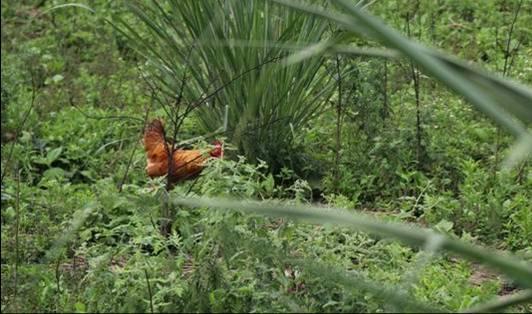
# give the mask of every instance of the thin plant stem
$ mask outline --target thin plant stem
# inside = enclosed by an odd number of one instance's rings
[[[149,277],[148,274],[147,269],[144,269],[144,272],[147,285],[148,289],[149,297],[150,306],[150,310],[152,314],[154,313],[153,303],[153,299],[151,285],[149,281]]]
[[[335,158],[334,181],[335,190],[338,194],[339,189],[340,173],[340,160],[341,142],[342,120],[342,81],[341,64],[339,55],[336,55],[336,67],[338,95],[338,99],[336,109],[337,116],[336,127],[336,141]]]
[[[15,208],[16,212],[15,229],[15,256],[14,279],[14,292],[15,312],[19,312],[18,295],[18,276],[19,254],[19,237],[20,215],[20,172],[18,168],[18,163],[16,168],[17,176],[17,186],[16,199]]]

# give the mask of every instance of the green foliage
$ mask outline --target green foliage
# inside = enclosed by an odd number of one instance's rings
[[[531,233],[530,224],[531,220],[528,214],[532,208],[530,206],[530,178],[522,185],[514,185],[515,176],[498,172],[494,175],[490,170],[485,170],[479,167],[478,163],[470,161],[464,161],[462,169],[464,180],[458,187],[459,193],[457,197],[450,193],[444,194],[440,193],[436,196],[430,195],[425,195],[424,216],[430,223],[435,223],[443,219],[454,221],[454,230],[459,234],[465,232],[481,238],[488,243],[508,237],[505,242],[515,249],[523,249],[530,246]],[[516,222],[515,217],[521,218]]]
[[[513,151],[511,136],[480,116],[460,98],[436,83],[426,63],[417,94],[412,82],[410,60],[398,59],[396,51],[378,50],[374,41],[350,35],[353,26],[371,36],[396,45],[397,36],[383,38],[385,28],[362,11],[350,11],[345,0],[326,5],[331,23],[266,1],[251,1],[135,3],[96,1],[85,2],[97,12],[91,15],[74,4],[50,11],[64,2],[54,1],[2,1],[2,142],[1,233],[2,312],[218,312],[366,312],[501,311],[530,312],[530,274],[532,223],[530,163],[526,159],[509,172],[499,171],[500,162]],[[451,1],[434,3],[377,1],[366,9],[423,44],[434,45],[526,83],[530,83],[529,3],[524,0],[516,22],[512,24],[519,1]],[[185,140],[221,126],[226,103],[230,107],[225,159],[211,159],[198,179],[181,183],[167,193],[164,178],[148,179],[144,173],[145,156],[139,139],[144,117],[166,115],[165,109],[153,107],[156,102],[173,100],[184,72],[188,73],[184,97],[188,103],[237,78],[205,103],[197,113],[185,119],[177,140]],[[494,106],[508,100],[508,114],[518,113],[529,89],[484,73],[417,45],[418,52],[456,75],[466,75],[475,90],[485,91]],[[336,122],[340,121],[339,169],[336,174]],[[238,77],[243,72],[272,57],[288,57],[265,65]],[[159,231],[164,217],[173,217],[167,237]],[[101,22],[103,18],[135,29],[125,29]],[[333,24],[336,19],[348,15],[343,28]],[[168,95],[153,94],[153,84]],[[516,255],[493,251],[490,247],[505,249]],[[339,72],[342,80],[342,97],[338,91]],[[526,122],[527,112],[516,117]],[[508,37],[511,51],[505,52]]]
[[[487,279],[481,288],[476,285],[468,285],[467,281],[471,275],[470,266],[460,262],[461,263],[443,264],[437,263],[432,267],[425,269],[420,276],[420,284],[414,288],[414,293],[422,297],[420,298],[427,301],[438,299],[440,304],[453,308],[469,308],[481,300],[485,301],[490,299],[490,295],[497,293],[498,288],[496,278]],[[454,290],[444,290],[440,288],[444,285],[454,287],[461,287]],[[451,271],[454,276],[448,276]],[[458,297],[463,295],[467,297]],[[465,285],[467,288],[463,288]]]

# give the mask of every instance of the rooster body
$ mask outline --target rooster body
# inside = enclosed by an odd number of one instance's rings
[[[167,144],[171,150],[171,145],[166,143],[165,137],[164,126],[160,120],[154,119],[146,128],[144,134],[144,147],[147,154],[147,161],[146,172],[151,178],[162,176],[168,174],[168,161]],[[221,157],[223,153],[221,142],[215,141],[215,148],[211,150],[208,154],[203,153],[199,150],[187,150],[179,149],[174,151],[171,160],[172,164],[170,178],[173,182],[194,178],[201,172],[204,167],[204,163],[209,155],[216,158]]]

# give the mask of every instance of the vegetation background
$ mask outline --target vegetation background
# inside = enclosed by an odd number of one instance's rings
[[[531,2],[526,0],[366,1],[313,2],[334,15],[324,18],[307,3],[297,9],[282,1],[207,1],[151,2],[79,1],[95,12],[57,0],[2,1],[1,74],[2,145],[1,226],[1,312],[272,312],[497,311],[532,312],[532,258],[532,174],[526,148],[530,143],[531,93],[528,87],[516,87],[505,95],[497,84],[474,94],[472,89],[460,90],[460,82],[481,82],[468,67],[473,63],[501,77],[528,85],[532,84]],[[164,178],[149,180],[144,173],[145,155],[140,141],[146,120],[162,116],[177,142],[202,148],[215,137],[225,139],[227,158],[210,161],[200,178],[167,191]],[[413,41],[468,61],[463,71],[446,80],[430,66],[439,63]],[[373,15],[404,36],[391,35],[368,15]],[[503,172],[500,165],[515,157],[512,168]],[[161,224],[169,224],[169,233],[161,232]],[[478,101],[485,94],[492,98]]]

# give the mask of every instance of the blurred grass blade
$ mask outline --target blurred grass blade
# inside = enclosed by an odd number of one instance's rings
[[[303,61],[312,57],[318,56],[324,53],[332,44],[328,41],[324,41],[306,47],[293,54],[286,58],[285,63],[287,65],[289,65]]]
[[[532,92],[527,88],[504,80],[472,68],[464,63],[453,59],[406,38],[371,15],[355,6],[352,2],[345,0],[338,0],[333,2],[344,9],[346,13],[328,11],[318,6],[308,4],[300,1],[270,0],[288,7],[295,9],[323,18],[340,26],[349,31],[364,35],[371,39],[379,41],[385,45],[398,51],[413,61],[427,73],[431,75],[465,98],[486,115],[511,132],[516,138],[527,138],[529,133],[524,125],[532,120]],[[522,160],[526,154],[514,154],[510,165]]]
[[[498,105],[514,115],[514,117],[526,123],[532,123],[532,89],[524,85],[488,72],[475,66],[474,64],[468,64],[463,61],[436,51],[426,51],[432,54],[436,58],[443,62],[469,80],[493,99],[495,99]]]
[[[235,47],[258,48],[276,48],[288,51],[295,51],[296,53],[302,50],[308,49],[316,43],[298,43],[286,42],[262,41],[248,41],[236,39],[229,39],[225,40],[219,39],[213,39],[213,40],[197,42],[195,43],[202,46],[208,46],[219,47],[224,46]],[[330,53],[340,53],[349,55],[396,58],[402,55],[396,51],[391,49],[387,49],[371,47],[361,47],[350,45],[343,45],[332,42],[324,52],[325,54]]]
[[[425,304],[416,301],[410,296],[397,287],[387,287],[382,284],[374,282],[362,275],[354,272],[345,273],[337,269],[332,265],[325,266],[318,262],[299,259],[292,259],[291,261],[302,267],[306,271],[312,273],[317,277],[339,283],[346,287],[353,289],[360,289],[365,290],[371,293],[393,305],[400,307],[402,312],[406,311],[424,313],[433,313],[446,312],[441,309]]]
[[[206,207],[239,210],[270,216],[304,220],[311,223],[328,224],[351,227],[351,228],[398,239],[410,245],[422,247],[432,238],[439,235],[433,231],[396,223],[395,224],[378,221],[365,215],[350,213],[343,210],[331,208],[323,208],[301,205],[289,205],[285,203],[280,203],[249,201],[237,201],[220,198],[176,198],[172,201],[176,204],[194,207]],[[532,266],[511,256],[488,250],[446,237],[442,237],[441,248],[470,260],[480,262],[498,270],[523,286],[532,289]]]
[[[502,167],[503,171],[507,171],[512,168],[520,162],[530,157],[532,150],[532,134],[528,133],[519,138],[515,144],[511,147],[509,154],[504,161]]]
[[[58,255],[68,242],[72,240],[76,236],[79,229],[90,215],[98,206],[95,202],[92,202],[87,204],[81,209],[75,212],[71,221],[69,228],[65,231],[63,235],[56,240],[52,246],[47,252],[45,258],[47,260],[57,259]]]
[[[423,47],[424,51],[445,64],[462,75],[478,88],[482,90],[493,99],[506,110],[525,123],[532,123],[532,90],[526,86],[521,84],[488,72],[475,66],[474,64],[468,63],[435,50]],[[397,58],[403,55],[395,49],[387,49],[371,47],[359,47],[350,45],[338,44],[347,39],[347,37],[341,40],[332,40],[315,43],[298,44],[286,42],[280,43],[281,42],[262,41],[252,42],[235,39],[223,40],[219,39],[207,42],[201,42],[200,45],[243,47],[271,47],[278,48],[290,51],[295,51],[294,55],[288,57],[293,63],[297,60],[304,60],[304,58],[294,58],[302,54],[310,56],[315,56],[321,53],[339,53],[349,55],[360,55],[378,57]],[[315,53],[303,52],[308,49]]]
[[[419,301],[409,294],[401,287],[391,285],[386,282],[376,282],[362,272],[351,270],[347,271],[337,266],[324,263],[315,259],[294,257],[285,253],[285,249],[281,249],[273,244],[260,237],[249,237],[238,241],[240,248],[248,251],[255,256],[263,256],[274,257],[285,265],[295,265],[300,267],[302,271],[306,273],[311,277],[319,278],[319,280],[341,285],[346,288],[359,292],[360,291],[368,292],[388,304],[392,304],[398,307],[402,311],[431,313],[444,311],[436,307]],[[225,233],[219,236],[223,239],[230,238],[226,229]]]
[[[461,313],[499,313],[511,306],[529,303],[532,304],[532,290],[525,290],[512,295],[504,296],[487,303],[483,304],[461,311]]]
[[[477,87],[439,60],[428,54],[426,48],[406,38],[396,31],[386,26],[377,19],[369,14],[354,7],[350,1],[344,0],[338,0],[334,2],[347,10],[350,15],[346,15],[338,12],[330,13],[317,6],[312,6],[299,1],[271,0],[280,4],[325,18],[342,26],[351,31],[360,32],[360,24],[364,25],[364,29],[369,29],[370,38],[379,41],[388,46],[396,49],[416,63],[427,72],[466,98],[493,119],[503,126],[509,129],[515,136],[523,135],[526,131],[522,124],[518,124],[498,105],[493,100],[482,93]]]
[[[54,6],[42,12],[41,14],[45,14],[51,11],[58,9],[69,7],[75,7],[84,9],[91,12],[92,13],[96,13],[96,11],[88,6],[80,3],[66,3],[68,4],[63,4]]]
[[[401,56],[401,54],[394,50],[390,49],[384,49],[372,47],[359,47],[348,45],[334,45],[329,48],[329,50],[335,53],[348,54],[346,55],[364,56],[381,57],[392,58],[396,58]]]

